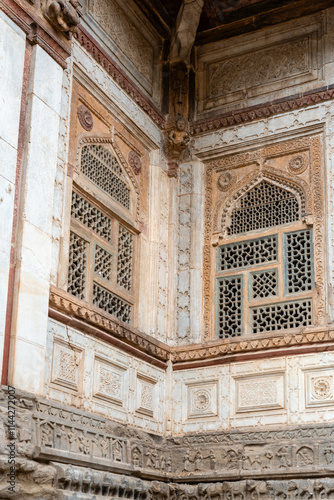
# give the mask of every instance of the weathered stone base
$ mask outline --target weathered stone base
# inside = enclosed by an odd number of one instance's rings
[[[173,438],[150,434],[80,410],[17,391],[15,395],[15,422],[10,423],[7,404],[7,388],[3,387],[0,393],[0,499],[22,499],[47,500],[120,498],[168,500],[213,500],[334,500],[334,424],[321,424],[309,426],[287,427],[283,429],[264,428],[237,430],[215,433],[190,434]],[[16,481],[13,491],[8,490],[11,469],[10,448],[14,448]]]

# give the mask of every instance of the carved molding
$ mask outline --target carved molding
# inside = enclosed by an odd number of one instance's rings
[[[134,346],[138,349],[136,356],[140,357],[141,352],[153,357],[161,361],[166,362],[169,358],[169,347],[161,342],[157,341],[133,328],[128,326],[101,310],[97,309],[85,302],[78,300],[66,292],[55,287],[51,286],[49,304],[51,309],[49,313],[51,318],[55,316],[52,310],[60,311],[68,316],[68,322],[72,316],[81,323],[76,326],[82,330],[83,324],[92,325],[101,331],[101,336],[105,339],[114,337],[122,340],[127,344]],[[103,331],[107,332],[107,336],[103,337]],[[161,366],[165,368],[164,362]],[[123,344],[123,349],[127,346]],[[75,321],[70,323],[74,325]],[[151,357],[151,363],[154,361]]]
[[[113,339],[119,339],[124,342],[116,344],[123,349],[128,350],[130,345],[136,348],[134,355],[139,357],[147,355],[146,361],[166,369],[165,363],[170,357],[175,365],[175,369],[186,369],[183,365],[187,362],[214,360],[220,361],[227,356],[245,353],[254,353],[254,357],[262,351],[275,350],[310,346],[318,344],[332,344],[334,337],[334,329],[328,328],[309,328],[302,333],[292,334],[288,332],[272,336],[239,338],[238,340],[219,340],[205,344],[194,344],[190,346],[171,347],[144,334],[122,323],[115,318],[91,306],[87,303],[80,301],[64,291],[52,286],[50,292],[49,307],[49,316],[81,330],[88,331],[94,335],[100,336],[107,342],[112,343]],[[64,313],[60,316],[57,315],[57,311]],[[89,330],[90,325],[94,328]],[[237,360],[243,361],[242,357]]]
[[[299,94],[297,98],[295,96],[285,99],[278,99],[271,102],[258,105],[247,108],[241,110],[237,109],[228,113],[207,119],[197,121],[192,123],[190,129],[192,135],[196,135],[246,123],[271,117],[283,113],[293,111],[316,104],[334,99],[334,84],[328,86]]]
[[[16,446],[19,457],[33,457],[38,460],[59,460],[62,464],[52,463],[61,467],[57,485],[60,489],[88,493],[101,494],[101,481],[108,476],[110,485],[110,472],[114,481],[125,479],[121,474],[131,475],[128,481],[135,480],[134,475],[145,479],[162,481],[175,480],[182,482],[193,481],[192,489],[199,487],[201,482],[238,480],[237,485],[253,479],[268,483],[282,480],[282,474],[287,477],[287,485],[292,476],[297,482],[311,477],[318,478],[334,475],[334,451],[333,444],[334,428],[332,424],[322,424],[287,426],[283,428],[264,428],[224,431],[190,434],[168,438],[154,436],[146,432],[67,405],[17,391],[16,395],[17,421]],[[196,407],[204,408],[209,393],[208,387],[203,387],[195,397]],[[7,388],[1,390],[2,399],[0,406],[4,414]],[[150,483],[156,491],[168,483]],[[3,429],[5,414],[0,419],[0,428]],[[174,487],[182,489],[186,486],[180,483]],[[334,492],[334,477],[332,481]]]
[[[163,115],[153,103],[145,97],[135,84],[131,81],[121,69],[110,57],[94,39],[83,27],[79,26],[78,34],[75,35],[79,42],[84,48],[107,72],[117,83],[150,117],[161,129],[165,129],[165,120]]]

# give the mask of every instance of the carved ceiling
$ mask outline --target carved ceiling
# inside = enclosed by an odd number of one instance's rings
[[[196,44],[202,44],[233,36],[255,30],[319,11],[333,5],[333,0],[318,0],[314,2],[307,0],[205,0],[204,5],[197,32]],[[183,0],[134,0],[162,36],[168,38],[172,28],[175,24],[176,18]]]

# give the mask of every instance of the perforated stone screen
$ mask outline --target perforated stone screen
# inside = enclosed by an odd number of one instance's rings
[[[218,251],[218,270],[223,271],[223,270],[234,269],[261,264],[268,262],[272,262],[277,260],[277,235],[273,235],[257,239],[244,241],[221,246]]]
[[[131,305],[122,299],[111,292],[100,286],[94,283],[93,288],[93,304],[108,313],[113,315],[117,318],[129,324],[131,320],[131,315],[132,309]]]
[[[239,336],[245,332],[254,334],[299,328],[311,325],[313,316],[312,305],[312,292],[314,288],[313,269],[313,253],[312,230],[307,229],[285,232],[281,230],[277,233],[250,240],[239,241],[220,246],[217,250],[216,307],[216,334],[221,339]]]
[[[238,276],[234,277],[228,277],[218,280],[218,300],[219,306],[218,321],[218,334],[219,338],[227,338],[241,335],[242,331],[242,310],[243,294],[242,277]]]
[[[116,201],[129,210],[130,207],[130,191],[124,179],[121,167],[119,165],[116,159],[105,146],[91,144],[83,146],[81,153],[81,171],[87,178]]]
[[[68,292],[80,299],[85,299],[86,291],[87,267],[87,242],[76,234],[72,232],[70,234],[69,258],[68,279]]]
[[[245,194],[237,203],[236,207],[232,209],[230,225],[227,232],[231,235],[245,233],[250,231],[272,227],[297,221],[300,217],[299,205],[295,196],[290,192],[280,187],[263,180],[256,186]]]
[[[93,230],[95,232],[100,236],[104,238],[108,241],[111,241],[112,223],[111,219],[102,213],[102,212],[92,205],[85,199],[75,192],[73,192],[72,195],[71,216],[77,219],[88,228]]]

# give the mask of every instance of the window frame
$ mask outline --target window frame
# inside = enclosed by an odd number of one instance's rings
[[[93,289],[94,283],[101,287],[131,306],[131,320],[125,323],[131,326],[135,326],[137,318],[138,296],[138,288],[137,271],[139,264],[138,260],[139,236],[140,232],[135,221],[135,216],[137,208],[137,194],[126,170],[114,150],[111,141],[100,143],[97,139],[96,144],[92,138],[87,144],[94,144],[104,147],[109,150],[116,159],[123,173],[127,185],[130,191],[130,204],[129,209],[125,208],[88,178],[81,170],[81,151],[88,141],[81,141],[78,146],[77,158],[79,167],[75,170],[68,195],[69,215],[68,244],[69,249],[70,232],[74,233],[87,242],[87,249],[86,290],[85,299],[78,299],[74,294],[73,297],[86,303],[89,307],[94,308],[101,314],[110,314],[105,310],[93,304]],[[97,234],[93,229],[88,227],[71,215],[72,197],[73,191],[81,197],[107,217],[111,219],[111,242]],[[117,283],[117,275],[119,232],[120,225],[132,235],[132,254],[131,289],[129,290]],[[94,272],[96,245],[112,255],[112,278],[110,282]],[[68,285],[69,253],[68,251],[67,265],[64,271],[64,284],[67,292]],[[112,316],[121,321],[117,316]]]
[[[252,310],[257,307],[294,302],[310,299],[312,306],[312,322],[309,326],[314,325],[315,319],[315,298],[316,290],[314,278],[315,272],[315,258],[314,247],[313,228],[306,224],[303,220],[299,219],[298,221],[288,223],[268,228],[260,229],[239,234],[226,236],[221,244],[213,247],[214,257],[216,263],[214,281],[215,298],[213,308],[215,331],[215,339],[224,340],[234,340],[238,338],[263,335],[292,331],[297,332],[307,327],[303,326],[295,328],[269,330],[259,333],[254,333],[252,323]],[[309,230],[311,234],[311,258],[312,280],[312,289],[298,293],[285,295],[285,284],[287,280],[286,267],[287,263],[284,257],[286,251],[285,244],[286,235],[303,231]],[[226,277],[238,276],[236,275],[243,275],[243,291],[242,310],[243,324],[241,329],[242,333],[233,337],[223,338],[219,336],[219,306],[217,292],[219,280]],[[219,259],[219,252],[221,247],[249,241],[250,242],[262,239],[272,235],[277,235],[277,260],[260,264],[248,265],[232,269],[227,269],[223,271],[219,271],[218,267]],[[278,283],[277,283],[278,295],[253,300],[251,297],[250,285],[251,287],[251,276],[255,273],[277,269],[278,278]]]

